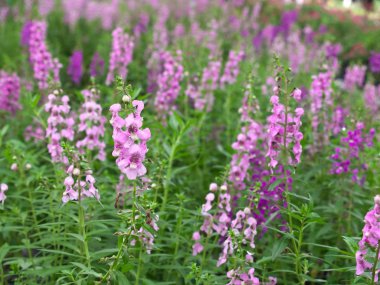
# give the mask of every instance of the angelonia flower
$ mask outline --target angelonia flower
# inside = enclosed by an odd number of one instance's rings
[[[135,38],[139,38],[141,35],[147,31],[148,26],[150,19],[149,14],[145,13],[142,13],[139,18],[139,21],[135,26],[133,30]]]
[[[236,202],[241,197],[240,190],[249,190],[248,201],[251,209],[254,209],[252,213],[253,217],[257,220],[257,224],[261,225],[263,234],[267,229],[263,224],[272,216],[281,221],[281,216],[279,213],[280,205],[287,206],[284,199],[285,183],[285,178],[288,186],[287,190],[290,191],[292,187],[292,180],[290,171],[284,171],[283,165],[279,164],[276,169],[268,170],[265,154],[265,147],[267,143],[264,128],[253,120],[251,116],[260,109],[257,100],[252,95],[252,84],[248,83],[246,87],[245,95],[243,99],[242,108],[238,111],[241,113],[242,131],[238,136],[237,141],[233,143],[232,147],[236,152],[232,157],[229,176],[229,180],[235,190],[239,191],[236,196],[233,197]],[[293,93],[294,98],[299,96],[297,88]]]
[[[143,245],[146,250],[147,254],[151,254],[151,250],[153,249],[154,240],[155,238],[153,234],[147,229],[145,227],[141,227],[138,231],[132,230],[132,235],[137,236],[141,243]],[[157,224],[158,220],[158,216],[154,214],[154,216],[146,221],[148,226],[154,231],[156,232],[160,229],[159,228]],[[131,244],[133,247],[136,243],[136,239],[131,240]]]
[[[223,75],[222,75],[220,79],[220,83],[221,87],[225,86],[227,84],[231,84],[235,83],[236,80],[239,73],[239,65],[240,63],[243,59],[245,55],[243,51],[235,52],[237,51],[230,51],[229,54],[228,60],[225,66]]]
[[[52,56],[48,50],[45,42],[46,38],[46,22],[40,21],[33,21],[30,28],[29,45],[29,59],[34,73],[34,77],[38,83],[39,89],[44,89],[48,88],[48,79],[51,72],[53,75],[53,79],[55,82],[59,82],[59,71],[62,66],[57,59],[53,59]]]
[[[83,73],[83,55],[82,51],[76,50],[76,52],[75,50],[70,58],[70,62],[68,67],[67,70],[68,75],[70,76],[73,82],[77,85],[79,85],[81,81]]]
[[[15,74],[9,74],[4,71],[0,70],[0,110],[4,110],[13,114],[20,109],[19,99],[21,86],[20,85],[20,78]]]
[[[334,72],[335,73],[338,71],[339,67],[339,62],[338,57],[339,55],[342,51],[342,45],[338,43],[339,44],[333,44],[327,43],[325,46],[325,54],[327,61],[329,65],[330,70]]]
[[[219,76],[221,65],[220,61],[214,60],[210,60],[207,66],[203,70],[201,81],[199,82],[197,77],[196,80],[196,84],[189,83],[188,87],[185,93],[188,97],[192,99],[195,109],[200,110],[204,110],[211,111],[214,101],[214,97],[213,92],[218,88]]]
[[[305,111],[301,108],[296,108],[293,113],[289,110],[286,115],[286,110],[284,105],[280,103],[280,99],[277,95],[279,92],[278,87],[274,87],[274,95],[270,98],[270,102],[273,106],[272,113],[268,118],[268,150],[266,156],[270,158],[269,167],[274,168],[278,165],[280,154],[284,149],[288,150],[292,149],[294,156],[293,160],[289,155],[289,162],[284,162],[293,165],[299,164],[302,151],[301,140],[303,139],[303,135],[299,128],[302,126],[301,118]]]
[[[123,28],[116,28],[112,33],[112,47],[111,51],[110,56],[109,68],[106,80],[106,84],[110,85],[114,79],[115,76],[117,75],[121,76],[123,80],[125,80],[128,72],[127,67],[132,60],[134,45],[133,39],[127,34],[123,32]]]
[[[354,66],[346,68],[344,79],[344,89],[348,91],[353,91],[355,87],[362,87],[364,83],[366,71],[367,67],[365,66],[354,65]]]
[[[201,235],[202,233],[207,236],[209,236],[214,232],[218,233],[221,238],[226,238],[228,227],[231,221],[230,215],[231,213],[231,197],[225,183],[219,187],[216,183],[211,183],[209,188],[210,192],[206,196],[205,200],[207,201],[202,206],[201,213],[204,219],[202,226],[200,227],[200,231],[193,234],[193,240],[196,242],[193,246],[193,255],[196,255],[203,251],[203,247],[201,243]],[[219,199],[215,198],[218,193]],[[216,201],[217,205],[213,205]]]
[[[247,273],[245,272],[240,268],[236,269],[231,269],[231,270],[227,272],[227,277],[230,281],[226,284],[229,285],[242,285],[246,284],[255,285],[276,285],[278,280],[274,277],[270,277],[268,278],[268,282],[260,282],[259,278],[258,278],[254,276],[255,270],[254,268],[250,268]]]
[[[6,198],[7,198],[5,194],[5,193],[8,189],[8,185],[4,183],[1,183],[0,186],[0,201],[3,205]]]
[[[31,141],[31,140],[36,143],[44,140],[46,136],[45,133],[45,131],[41,124],[35,121],[34,123],[30,125],[25,128],[24,133],[24,137],[25,141]]]
[[[230,169],[229,178],[235,189],[240,190],[244,190],[246,186],[244,182],[247,177],[248,168],[250,167],[250,163],[251,155],[256,147],[258,139],[262,137],[262,126],[246,115],[247,114],[242,113],[242,121],[245,119],[243,116],[247,116],[245,121],[245,125],[241,129],[241,133],[237,135],[237,140],[232,144],[232,148],[237,152],[232,156],[231,166]],[[244,110],[244,103],[243,108]]]
[[[380,108],[380,86],[376,86],[368,83],[365,86],[363,96],[364,94],[364,102],[366,107],[370,110],[373,115],[377,114]]]
[[[21,45],[25,47],[29,46],[30,36],[31,33],[30,28],[32,27],[33,23],[32,21],[28,20],[24,23],[24,24],[21,31]]]
[[[350,173],[352,178],[353,182],[363,187],[365,180],[365,175],[361,173],[366,171],[368,167],[366,163],[360,162],[360,157],[365,148],[373,146],[373,141],[375,134],[375,129],[371,128],[368,134],[363,133],[365,128],[364,123],[358,122],[355,129],[347,131],[347,135],[341,138],[341,146],[336,148],[335,147],[335,152],[331,157],[332,161],[332,165],[330,171],[331,174],[340,175],[346,173]]]
[[[116,163],[121,172],[126,175],[129,180],[133,180],[146,174],[146,168],[143,163],[148,149],[146,143],[150,139],[151,135],[149,128],[142,129],[143,119],[140,114],[144,108],[144,102],[137,100],[135,100],[128,104],[132,104],[132,110],[125,119],[120,117],[119,114],[122,108],[120,104],[113,104],[110,108],[112,115],[110,122],[113,127],[113,131],[114,149],[112,155],[117,158]]]
[[[332,96],[333,91],[331,86],[332,84],[332,74],[331,70],[326,72],[322,72],[317,75],[313,75],[310,90],[310,94],[311,102],[310,109],[312,116],[312,127],[314,139],[314,144],[311,148],[312,153],[316,151],[316,147],[322,145],[327,145],[329,140],[328,132],[323,132],[322,135],[319,131],[319,127],[328,125],[327,109],[333,105]]]
[[[372,51],[369,59],[369,63],[371,72],[376,73],[380,73],[380,52],[375,53],[377,52]]]
[[[104,71],[104,61],[101,57],[97,51],[93,56],[91,61],[89,69],[90,69],[90,75],[91,77],[95,77],[103,75]]]
[[[380,223],[379,219],[380,213],[380,195],[376,195],[374,199],[374,208],[368,212],[365,216],[364,221],[365,224],[362,231],[363,233],[362,239],[359,242],[359,249],[356,253],[356,275],[362,275],[366,272],[371,273],[373,268],[375,259],[379,259],[380,257],[375,254],[376,250],[379,246],[380,238]],[[380,270],[376,269],[375,272],[374,281],[378,283],[378,275]]]
[[[97,150],[96,158],[102,161],[106,159],[104,136],[105,130],[104,126],[106,119],[102,114],[102,108],[100,104],[96,103],[96,100],[99,99],[99,92],[96,88],[91,88],[91,90],[83,90],[82,93],[86,101],[82,104],[81,111],[79,117],[78,134],[84,133],[84,138],[77,141],[76,146],[78,149],[80,154],[86,153],[86,150],[91,150],[89,151]]]
[[[164,119],[175,107],[175,102],[180,92],[181,88],[180,84],[183,76],[184,69],[181,63],[182,61],[182,52],[178,49],[174,58],[170,53],[166,51],[161,53],[160,57],[162,64],[162,70],[158,76],[157,80],[158,88],[155,100],[155,106],[156,110],[160,117]]]
[[[46,136],[49,140],[48,146],[48,150],[51,156],[53,162],[61,162],[67,164],[68,162],[67,157],[64,156],[63,151],[61,144],[62,139],[66,139],[69,141],[73,141],[74,137],[74,132],[73,128],[75,124],[75,120],[70,113],[69,97],[67,95],[61,96],[62,91],[55,90],[53,93],[48,95],[48,101],[45,105],[45,111],[49,113],[49,116],[47,122]]]
[[[65,190],[62,197],[62,202],[65,204],[70,201],[82,200],[85,198],[95,198],[99,201],[100,197],[98,190],[95,186],[95,179],[92,175],[92,170],[87,170],[83,175],[78,167],[76,169],[72,163],[67,169],[66,172],[69,175],[64,179]]]
[[[331,130],[332,134],[335,135],[339,134],[342,131],[346,129],[345,119],[349,114],[349,110],[341,107],[342,106],[337,106],[333,111],[330,124],[326,126],[326,129]]]

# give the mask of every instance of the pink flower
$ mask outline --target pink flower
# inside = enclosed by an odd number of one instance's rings
[[[4,183],[1,183],[0,186],[0,201],[3,205],[4,203],[4,202],[7,197],[5,194],[5,193],[8,189],[8,185]]]

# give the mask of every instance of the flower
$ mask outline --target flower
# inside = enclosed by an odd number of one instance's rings
[[[380,222],[378,218],[380,214],[380,195],[376,195],[374,199],[374,208],[367,213],[364,220],[365,224],[362,231],[363,233],[362,239],[359,242],[359,249],[356,253],[356,275],[363,275],[366,271],[370,271],[373,268],[374,264],[366,259],[370,256],[369,251],[375,255],[372,259],[376,258],[379,259],[379,256],[376,256],[374,253],[379,245],[380,247]],[[378,279],[379,270],[376,270],[374,280],[377,283]]]
[[[112,115],[110,122],[113,127],[113,133],[114,147],[113,156],[117,157],[116,163],[121,172],[126,175],[129,180],[134,180],[138,177],[145,175],[147,171],[143,163],[146,154],[148,150],[146,144],[146,142],[150,139],[151,135],[149,128],[142,129],[142,120],[141,113],[144,108],[144,103],[141,101],[135,100],[131,103],[134,108],[134,112],[130,113],[124,120],[119,115],[121,108],[121,104],[113,104],[110,108]]]
[[[8,189],[8,185],[4,183],[1,183],[0,186],[0,201],[3,205],[4,203],[4,202],[7,197],[5,194],[5,193]]]
[[[76,52],[75,50],[70,58],[70,62],[68,67],[67,70],[68,76],[69,74],[73,82],[77,85],[79,85],[81,81],[83,73],[83,63],[82,65],[83,59],[83,55],[82,51],[76,50]]]
[[[106,84],[110,85],[114,79],[114,75],[120,75],[124,81],[125,80],[128,72],[127,69],[128,64],[132,61],[133,51],[134,47],[134,43],[131,37],[127,34],[123,32],[122,28],[116,28],[112,33],[113,42],[112,43],[112,48],[110,56],[109,69],[106,80]]]
[[[46,22],[40,21],[33,21],[30,27],[29,44],[29,59],[34,73],[34,77],[38,83],[40,90],[48,88],[48,78],[50,73],[53,73],[53,78],[55,82],[59,82],[59,69],[63,66],[59,63],[58,59],[54,59],[48,50],[46,44],[45,40],[46,36]]]

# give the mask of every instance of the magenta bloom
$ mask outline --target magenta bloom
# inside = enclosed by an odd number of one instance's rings
[[[91,77],[95,77],[103,75],[104,71],[104,61],[99,54],[99,53],[96,52],[93,56],[90,65],[90,75]]]
[[[15,74],[9,74],[1,70],[0,71],[0,110],[4,110],[12,113],[13,115],[20,107],[19,100],[21,87],[20,82],[20,78]]]
[[[374,199],[375,204],[373,209],[369,211],[366,215],[364,220],[365,224],[362,230],[363,234],[362,238],[359,243],[359,249],[356,254],[356,274],[361,275],[366,272],[371,272],[373,266],[372,262],[368,261],[369,256],[369,251],[375,255],[376,249],[379,245],[380,239],[380,224],[379,220],[380,212],[380,195],[377,195]],[[374,279],[377,283],[378,279],[379,270],[376,270]],[[370,260],[374,260],[375,258],[380,259],[379,256],[375,256]]]
[[[104,125],[107,119],[102,115],[102,108],[100,104],[96,103],[96,99],[100,99],[99,98],[98,90],[94,89],[88,90],[83,90],[82,93],[85,98],[85,102],[83,103],[79,117],[80,123],[79,121],[78,132],[79,134],[84,133],[84,138],[77,141],[76,145],[79,150],[79,153],[85,154],[87,150],[97,150],[96,158],[102,161],[104,161],[106,157],[105,150],[105,143],[103,139],[105,131]]]
[[[3,205],[6,198],[7,198],[5,194],[5,193],[8,189],[8,185],[4,183],[1,183],[0,186],[0,201]]]
[[[121,108],[121,104],[115,104],[110,107],[110,111],[112,112],[112,117],[110,122],[113,127],[114,150],[112,154],[116,158],[116,163],[121,172],[126,175],[128,179],[133,180],[146,174],[147,170],[143,163],[146,154],[148,150],[146,144],[146,142],[150,139],[151,135],[149,128],[141,129],[143,120],[142,121],[141,112],[144,107],[144,103],[141,101],[135,100],[131,103],[135,110],[134,112],[128,115],[126,119],[121,118],[119,115]]]
[[[111,55],[110,53],[109,69],[106,80],[106,84],[110,85],[114,79],[115,75],[120,75],[124,81],[125,80],[128,72],[127,67],[132,60],[134,45],[133,39],[127,34],[123,32],[122,28],[116,28],[112,33],[112,38],[113,36]]]
[[[76,52],[75,50],[70,58],[70,62],[68,67],[67,70],[68,75],[70,76],[73,82],[77,85],[79,85],[81,81],[83,73],[83,68],[82,64],[83,60],[83,55],[82,51],[78,51],[78,49]]]
[[[372,51],[370,56],[369,61],[370,68],[373,73],[380,73],[380,52],[377,53]]]
[[[53,59],[52,55],[48,50],[45,40],[46,40],[46,28],[47,30],[46,22],[40,21],[34,21],[30,27],[29,46],[29,59],[34,73],[34,77],[38,83],[39,89],[48,89],[48,79],[51,72],[53,74],[53,78],[55,82],[59,82],[59,71],[62,66],[57,59]]]

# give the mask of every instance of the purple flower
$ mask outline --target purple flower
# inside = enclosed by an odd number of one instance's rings
[[[119,115],[121,108],[121,104],[115,104],[110,107],[110,111],[112,112],[112,117],[110,122],[114,128],[113,130],[114,150],[112,154],[113,156],[117,157],[116,163],[121,172],[127,176],[129,180],[134,180],[138,177],[145,175],[147,170],[143,163],[146,154],[148,150],[146,144],[146,142],[150,139],[151,135],[149,128],[141,129],[142,125],[142,121],[141,112],[144,107],[144,103],[141,101],[135,100],[131,103],[135,110],[134,112],[129,114],[126,119],[122,119]]]
[[[377,52],[372,51],[370,56],[369,61],[370,68],[373,73],[380,73],[380,52],[376,53]]]
[[[1,70],[0,71],[0,110],[4,110],[12,113],[13,115],[21,107],[19,103],[20,91],[21,87],[20,82],[20,78],[15,74],[9,74]]]
[[[182,60],[182,53],[179,49],[177,52],[177,56],[173,57],[169,52],[164,52],[160,53],[160,59],[162,63],[162,70],[158,76],[157,79],[158,88],[155,100],[155,104],[156,110],[160,117],[164,120],[166,116],[170,114],[175,108],[175,101],[178,96],[181,89],[180,85],[183,75],[184,68],[181,64]]]
[[[91,77],[95,77],[103,75],[104,71],[104,60],[100,57],[99,53],[96,52],[93,56],[90,65],[90,75]]]
[[[77,85],[79,85],[81,81],[83,73],[83,65],[82,67],[83,59],[83,55],[82,51],[80,51],[76,50],[76,52],[75,50],[70,58],[70,62],[68,67],[67,70],[68,75],[70,76],[73,82]]]
[[[81,154],[85,154],[87,149],[91,151],[97,148],[98,152],[96,158],[102,161],[104,161],[106,157],[105,150],[105,143],[103,139],[105,131],[104,125],[107,119],[102,115],[102,109],[101,105],[97,104],[96,101],[99,97],[99,91],[94,88],[90,90],[83,90],[82,93],[85,97],[85,101],[82,106],[81,111],[79,118],[78,134],[84,133],[84,138],[77,141],[76,146]]]
[[[128,72],[127,67],[132,60],[134,45],[133,39],[127,34],[123,32],[122,28],[116,28],[112,33],[112,47],[109,64],[109,69],[106,80],[106,84],[110,85],[114,79],[115,75],[120,75],[124,81],[125,80]]]
[[[40,21],[34,21],[30,27],[29,46],[29,59],[34,73],[34,77],[38,83],[39,89],[48,89],[48,82],[49,74],[53,72],[53,78],[55,82],[59,82],[59,71],[62,66],[57,59],[53,59],[50,53],[47,48],[45,40],[46,36],[46,22]]]
[[[376,195],[374,199],[374,208],[367,213],[364,220],[365,224],[362,231],[363,233],[362,239],[359,242],[359,249],[356,253],[356,275],[363,275],[366,271],[370,272],[374,265],[365,258],[370,257],[369,250],[374,256],[372,259],[380,259],[375,253],[380,241],[380,224],[379,220],[380,212],[380,195]],[[379,270],[376,270],[374,280],[377,283],[378,279]]]
[[[7,197],[5,194],[5,193],[8,189],[8,185],[4,183],[1,183],[0,186],[0,201],[3,205],[4,203],[4,202]]]

